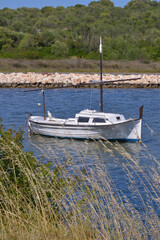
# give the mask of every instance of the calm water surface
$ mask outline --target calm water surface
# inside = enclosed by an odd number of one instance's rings
[[[126,118],[133,117],[138,117],[138,110],[141,105],[144,105],[143,126],[143,131],[142,133],[143,141],[148,147],[157,157],[159,156],[160,136],[159,132],[160,126],[160,89],[104,89],[104,112],[122,113]],[[38,107],[38,103],[42,103],[42,95],[38,92],[33,92],[25,93],[23,89],[0,89],[0,116],[2,119],[2,121],[6,128],[15,126],[16,129],[23,127],[27,133],[26,126],[26,120],[31,112],[34,115],[43,115],[43,106]],[[48,90],[46,93],[46,110],[48,110],[56,117],[64,118],[73,117],[78,112],[84,109],[94,109],[99,110],[99,89],[92,89],[94,90],[86,89],[63,89],[59,90]],[[24,143],[25,147],[30,148],[29,139],[25,136]],[[149,128],[153,130],[153,141],[151,144],[151,132]],[[51,139],[48,141],[52,141]]]
[[[128,177],[124,169],[127,164],[127,171],[131,171],[131,175],[135,171],[132,167],[131,163],[127,162],[120,149],[122,149],[142,167],[145,172],[152,177],[152,172],[149,170],[153,167],[157,168],[153,159],[155,158],[158,164],[160,160],[160,156],[159,152],[160,146],[160,89],[104,89],[104,112],[122,113],[126,118],[133,117],[138,117],[139,113],[139,107],[144,104],[143,131],[142,137],[143,139],[143,143],[129,143],[125,142],[119,144],[119,150],[116,150],[117,146],[117,143],[103,143],[103,144],[92,141],[77,141],[36,136],[27,136],[26,120],[29,114],[38,115],[43,115],[43,107],[38,105],[38,103],[42,103],[42,95],[38,92],[33,92],[25,93],[23,89],[0,89],[0,118],[2,118],[2,122],[6,128],[14,128],[18,129],[20,127],[24,128],[25,132],[23,141],[25,150],[33,151],[38,158],[45,162],[46,161],[55,159],[66,160],[71,157],[74,162],[74,167],[83,167],[83,163],[87,167],[89,171],[93,170],[98,163],[106,169],[117,189],[125,194],[133,203],[136,209],[144,210],[143,208],[139,203],[138,197],[130,190]],[[78,112],[84,109],[94,109],[99,110],[99,89],[60,89],[56,90],[46,90],[46,110],[48,110],[56,117],[64,118],[73,117]],[[136,177],[135,182],[141,192],[145,197],[145,191],[140,180]],[[155,209],[160,217],[159,209],[156,204]],[[151,133],[150,128],[152,131],[152,136],[153,140],[151,142]],[[135,174],[140,174],[137,169]],[[71,171],[73,166],[69,165]]]

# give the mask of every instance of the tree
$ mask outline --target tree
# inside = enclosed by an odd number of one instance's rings
[[[27,33],[27,35],[26,33],[21,41],[20,40],[19,48],[25,49],[35,47],[36,45],[36,41],[34,35]]]
[[[17,46],[22,36],[22,34],[19,34],[6,28],[2,27],[0,27],[0,50],[4,48],[8,48],[15,47]]]
[[[52,52],[55,57],[62,57],[63,55],[63,57],[68,55],[68,51],[69,52],[67,44],[63,42],[57,41],[52,45]]]
[[[38,44],[36,45],[44,47],[50,47],[53,43],[54,45],[55,39],[55,35],[56,35],[54,31],[49,30],[45,30],[47,31],[42,31],[44,32],[40,33],[38,41]]]
[[[15,21],[14,21],[12,25],[12,29],[17,32],[23,31],[24,28],[25,30],[25,26],[23,22],[18,20],[17,20]]]
[[[46,6],[48,7],[43,7],[41,10],[42,13],[46,15],[49,15],[54,13],[55,12],[55,8],[53,7]]]
[[[126,6],[126,8],[133,10],[140,11],[144,11],[149,8],[149,5],[151,1],[149,0],[131,0]]]
[[[102,5],[109,7],[114,7],[113,1],[112,3],[110,0],[102,0],[100,1]]]

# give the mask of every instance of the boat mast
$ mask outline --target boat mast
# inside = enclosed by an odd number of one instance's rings
[[[102,37],[100,37],[100,44],[99,48],[100,54],[100,79],[101,83],[102,83]],[[103,112],[103,84],[101,84],[100,85],[100,104],[101,108],[100,106],[101,110],[100,108],[101,112]]]
[[[46,119],[45,114],[45,100],[44,89],[42,89],[43,99],[43,107],[44,117],[44,121]]]

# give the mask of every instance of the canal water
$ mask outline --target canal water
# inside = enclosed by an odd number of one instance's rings
[[[132,117],[130,118],[139,117],[139,107],[144,104],[143,124],[142,137],[143,141],[151,152],[158,157],[159,156],[160,136],[160,89],[104,89],[104,112],[119,113],[123,114],[127,118]],[[0,89],[0,118],[2,118],[2,122],[6,128],[12,128],[13,126],[17,129],[22,126],[27,133],[26,124],[26,120],[30,113],[34,115],[43,115],[43,106],[38,106],[38,103],[42,103],[42,94],[39,92],[24,92],[26,89]],[[51,89],[46,91],[45,97],[46,101],[46,111],[49,110],[55,117],[62,118],[74,117],[79,111],[86,109],[92,109],[99,110],[100,108],[99,104],[100,100],[99,93],[99,89],[59,89],[57,90]],[[28,138],[25,133],[24,145],[29,150]],[[53,141],[50,138],[49,141]]]

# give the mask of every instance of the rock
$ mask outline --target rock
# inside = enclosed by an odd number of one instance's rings
[[[90,80],[100,80],[100,78],[99,74],[89,74],[73,73],[65,74],[57,73],[57,72],[53,74],[51,73],[43,73],[43,74],[31,72],[26,73],[13,73],[15,72],[8,74],[0,73],[0,87],[21,87],[28,86],[26,87],[38,86],[36,87],[44,86],[51,87],[55,85],[55,84],[64,85],[66,86],[68,84],[74,86],[78,84],[82,84],[90,82]],[[113,81],[113,82],[113,83],[106,86],[107,87],[160,87],[160,75],[156,74],[125,74],[104,74],[103,77],[103,81]],[[122,82],[114,82],[115,81],[126,79],[131,79],[133,78],[139,78],[141,79]]]

